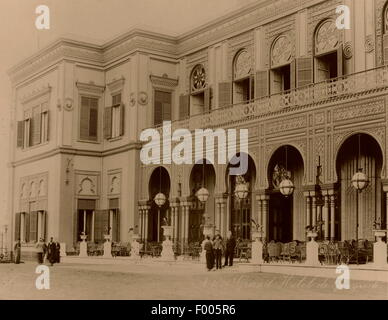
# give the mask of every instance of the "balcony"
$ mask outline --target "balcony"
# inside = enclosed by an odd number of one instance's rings
[[[326,104],[341,100],[341,101],[385,90],[388,88],[388,65],[316,83],[276,94],[249,101],[244,103],[234,104],[221,108],[215,109],[207,113],[195,115],[183,120],[177,120],[172,122],[172,131],[181,128],[186,128],[190,130],[194,130],[200,128],[212,128],[223,127],[241,122],[245,122],[251,120],[278,112],[289,110],[296,107],[305,107]]]

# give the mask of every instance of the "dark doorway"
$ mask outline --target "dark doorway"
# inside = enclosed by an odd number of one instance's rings
[[[292,221],[293,221],[292,216],[293,198],[284,196],[280,193],[275,193],[271,195],[271,199],[269,207],[269,239],[282,242],[288,242],[292,241],[292,232],[293,228]]]

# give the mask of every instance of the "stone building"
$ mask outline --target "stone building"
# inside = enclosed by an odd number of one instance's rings
[[[251,218],[261,225],[267,240],[305,240],[306,226],[317,226],[320,238],[342,240],[358,238],[373,240],[374,221],[387,222],[388,203],[386,107],[388,82],[387,54],[388,8],[384,0],[344,0],[350,9],[351,28],[339,30],[336,26],[336,9],[343,1],[329,0],[261,1],[176,37],[135,29],[101,46],[69,39],[61,39],[11,69],[9,74],[13,84],[10,197],[13,239],[21,238],[25,250],[40,237],[54,237],[71,249],[79,240],[81,232],[86,232],[89,241],[99,242],[108,231],[115,241],[127,242],[132,228],[144,241],[155,242],[162,240],[161,226],[167,217],[174,227],[173,240],[182,245],[201,240],[204,222],[209,223],[224,236],[229,229],[242,239],[251,239]],[[243,176],[229,176],[230,165],[214,162],[186,164],[143,164],[139,158],[143,143],[139,138],[143,129],[156,128],[160,133],[163,121],[172,121],[172,129],[249,129],[248,170]],[[368,176],[368,186],[358,195],[351,183],[352,176],[360,169]],[[294,192],[286,198],[278,188],[283,179],[292,180]],[[249,193],[240,201],[235,194],[236,182],[245,182]],[[205,205],[198,200],[196,193],[204,185],[210,193]],[[168,200],[160,208],[155,204],[154,196],[161,191]],[[204,210],[209,217],[204,221]]]

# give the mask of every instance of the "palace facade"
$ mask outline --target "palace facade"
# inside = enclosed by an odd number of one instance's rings
[[[143,241],[162,242],[162,224],[167,220],[173,227],[173,241],[182,245],[201,240],[205,223],[209,224],[224,237],[229,229],[242,239],[251,240],[252,219],[260,225],[266,239],[279,241],[306,240],[306,226],[316,227],[319,239],[348,240],[356,238],[374,240],[374,223],[387,223],[388,190],[387,161],[388,33],[388,5],[384,0],[344,0],[351,10],[351,29],[336,29],[336,9],[343,1],[332,0],[260,1],[177,37],[135,29],[101,46],[62,38],[11,69],[9,73],[13,84],[11,139],[11,179],[9,199],[13,240],[20,238],[26,251],[39,238],[56,238],[72,251],[84,231],[91,242],[102,242],[104,234],[110,233],[114,241],[127,242],[132,232],[139,234]],[[249,129],[248,171],[242,176],[228,175],[231,165],[212,162],[188,164],[144,164],[139,160],[143,143],[139,138],[143,129],[156,128],[161,133],[162,121],[172,121],[172,129]],[[365,173],[369,181],[364,191],[357,193],[350,180],[357,171]],[[292,194],[286,197],[280,191],[280,183],[288,178],[294,186]],[[247,196],[241,200],[235,194],[236,183],[247,186]],[[196,195],[200,187],[206,187],[210,197],[202,204]],[[153,200],[158,192],[166,195],[166,202],[159,208]],[[236,157],[242,156],[237,144]]]

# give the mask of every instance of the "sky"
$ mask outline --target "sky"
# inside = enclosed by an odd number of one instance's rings
[[[105,42],[135,27],[139,27],[149,30],[175,35],[183,33],[221,16],[259,0],[39,0],[0,0],[0,134],[0,142],[2,149],[0,157],[0,228],[5,222],[5,215],[7,208],[8,181],[9,145],[9,112],[11,104],[11,85],[7,72],[14,65],[43,48],[60,37],[65,36],[100,44]],[[36,30],[35,21],[37,17],[35,10],[38,5],[47,5],[50,10],[50,30]]]

